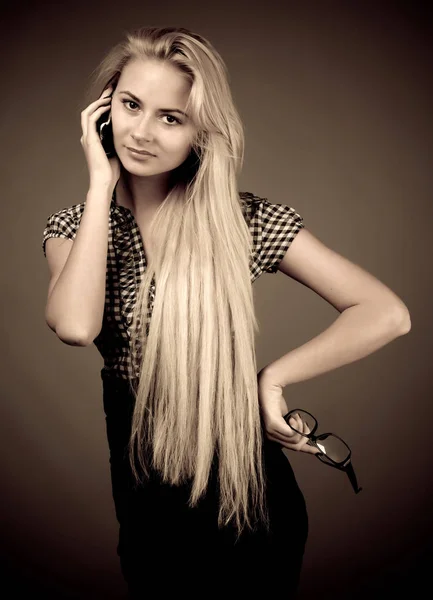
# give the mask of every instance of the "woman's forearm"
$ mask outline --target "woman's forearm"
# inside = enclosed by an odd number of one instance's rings
[[[317,336],[263,368],[260,373],[270,383],[284,387],[289,384],[313,378],[323,373],[353,362],[369,355],[410,330],[410,319],[407,315],[400,318],[395,316],[399,312],[388,305],[381,308],[373,303],[364,303],[350,307],[343,311],[329,327]]]

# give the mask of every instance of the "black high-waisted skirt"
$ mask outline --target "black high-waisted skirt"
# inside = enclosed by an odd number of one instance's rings
[[[133,479],[126,450],[130,434],[134,398],[126,380],[112,375],[102,374],[103,398],[110,455],[110,466],[113,496],[117,520],[120,526],[117,549],[122,573],[127,583],[130,598],[167,598],[176,593],[194,598],[221,597],[242,594],[253,594],[250,598],[256,598],[258,594],[277,594],[280,599],[294,599],[299,582],[308,529],[308,517],[304,497],[298,485],[292,468],[281,446],[263,436],[268,505],[271,527],[270,532],[249,530],[245,528],[235,545],[236,533],[233,524],[217,529],[218,499],[215,470],[213,468],[206,493],[194,508],[187,506],[191,487],[187,484],[176,486],[161,482],[159,474],[152,470],[150,479],[134,490],[132,486]]]

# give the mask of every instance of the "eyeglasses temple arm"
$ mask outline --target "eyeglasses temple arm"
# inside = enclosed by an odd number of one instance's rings
[[[348,476],[353,488],[355,492],[356,493],[360,493],[358,492],[362,491],[362,487],[358,486],[357,480],[353,467],[351,460],[349,460],[349,462],[343,468],[346,472]]]

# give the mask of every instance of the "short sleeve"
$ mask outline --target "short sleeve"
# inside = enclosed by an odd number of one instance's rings
[[[60,237],[74,240],[76,235],[77,227],[77,219],[74,211],[74,207],[66,208],[50,215],[47,220],[46,226],[43,232],[42,249],[46,258],[46,251],[45,244],[48,239],[54,237]]]
[[[275,204],[270,202],[265,198],[261,198],[255,215],[259,246],[258,251],[259,259],[261,270],[270,273],[276,273],[278,269],[279,264],[285,255],[289,247],[300,230],[305,227],[303,219],[299,213],[293,208],[284,204]]]

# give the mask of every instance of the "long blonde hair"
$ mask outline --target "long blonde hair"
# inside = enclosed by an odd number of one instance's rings
[[[147,478],[149,465],[161,474],[163,481],[176,485],[193,480],[189,505],[194,507],[206,490],[214,458],[218,457],[218,476],[220,491],[218,528],[234,521],[239,537],[245,525],[252,530],[264,525],[269,532],[269,516],[265,494],[266,486],[263,457],[263,434],[258,398],[255,335],[258,328],[254,305],[249,264],[252,251],[252,237],[244,217],[237,179],[243,163],[244,131],[230,91],[226,64],[209,41],[185,28],[173,27],[147,27],[126,34],[126,39],[112,48],[97,68],[95,80],[105,86],[111,80],[115,86],[124,66],[131,60],[147,58],[170,62],[192,83],[187,110],[196,126],[197,132],[187,161],[172,172],[172,187],[154,216],[150,236],[157,241],[136,297],[131,326],[129,379],[136,398],[128,454],[136,483],[141,480],[135,460]],[[151,321],[146,331],[139,324],[148,316],[148,299],[152,279],[157,284]]]

